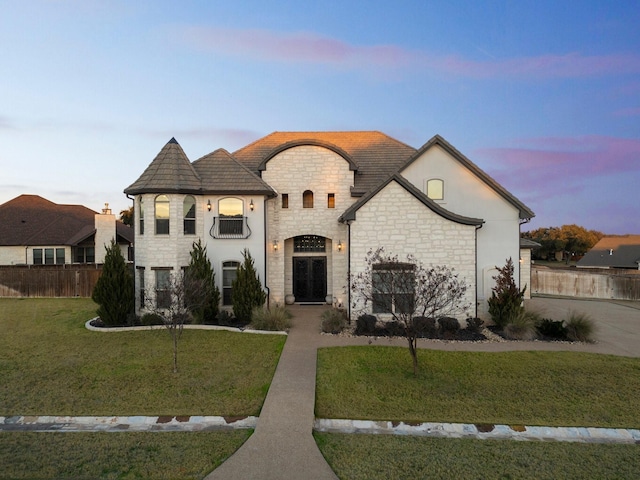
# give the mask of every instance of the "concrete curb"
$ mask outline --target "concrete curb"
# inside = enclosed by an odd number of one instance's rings
[[[199,416],[79,416],[18,416],[0,417],[0,431],[33,431],[37,432],[106,431],[116,432],[131,431],[201,431],[239,429],[250,429],[255,428],[258,418],[253,416],[241,417]]]
[[[451,438],[502,439],[533,441],[554,441],[596,443],[613,443],[640,444],[640,429],[580,427],[556,427],[513,425],[473,424],[451,423],[426,423],[412,424],[400,422],[361,420],[329,419],[316,419],[314,423],[314,430],[319,432],[361,434],[381,434]]]
[[[200,330],[216,330],[229,331],[239,333],[266,334],[269,335],[288,335],[288,333],[284,331],[275,331],[257,330],[248,328],[244,329],[233,327],[214,325],[183,325],[183,329]],[[99,317],[95,317],[85,322],[85,327],[87,330],[99,332],[114,332],[137,331],[154,330],[167,328],[163,325],[138,326],[128,327],[116,327],[104,328],[92,326],[91,322]]]

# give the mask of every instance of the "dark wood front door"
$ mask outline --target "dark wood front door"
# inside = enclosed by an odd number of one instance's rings
[[[293,289],[296,302],[325,302],[327,287],[326,280],[327,276],[326,257],[293,257]]]

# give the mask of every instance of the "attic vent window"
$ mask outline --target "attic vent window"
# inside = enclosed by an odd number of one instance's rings
[[[428,197],[432,200],[444,200],[444,181],[441,179],[429,179],[426,183],[426,193]]]

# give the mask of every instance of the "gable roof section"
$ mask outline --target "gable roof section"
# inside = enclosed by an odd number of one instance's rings
[[[578,261],[577,266],[582,267],[619,268],[638,269],[640,261],[640,235],[625,235],[623,236],[607,236],[602,238],[583,258]]]
[[[181,147],[173,137],[161,150],[155,158],[136,181],[124,190],[125,194],[158,193],[199,193],[201,186],[201,180]]]
[[[355,220],[357,211],[392,181],[396,182],[432,211],[442,217],[449,220],[460,224],[480,226],[485,222],[481,219],[462,216],[449,211],[443,208],[438,204],[430,199],[423,193],[407,180],[399,174],[393,174],[387,178],[387,180],[379,184],[376,188],[372,190],[353,204],[342,214],[338,220],[342,223]]]
[[[87,238],[95,233],[95,216],[97,212],[81,205],[63,205],[54,203],[37,195],[25,195],[19,196],[0,206],[0,246],[41,246],[74,245]],[[133,230],[116,220],[116,234],[131,243],[133,239]]]
[[[409,158],[407,162],[399,169],[400,173],[420,157],[424,153],[435,145],[438,145],[469,170],[519,211],[519,215],[521,219],[530,219],[535,216],[534,212],[525,205],[491,177],[443,138],[439,135],[435,135]]]
[[[262,194],[272,196],[276,195],[274,190],[259,177],[235,159],[224,149],[219,149],[209,154],[204,156],[192,163],[194,169],[197,173],[201,180],[201,193],[208,194]]]
[[[350,164],[350,168],[355,170],[355,184],[352,190],[352,196],[361,196],[376,186],[388,176],[398,170],[417,150],[378,131],[352,131],[350,132],[274,132],[234,152],[232,156],[256,173],[264,167],[264,163],[274,155],[287,148],[300,145],[315,145],[324,146],[343,156]]]

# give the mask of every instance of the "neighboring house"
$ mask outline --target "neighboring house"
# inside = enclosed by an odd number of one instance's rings
[[[120,245],[126,260],[134,239],[133,230],[116,219],[107,206],[100,214],[81,205],[66,205],[56,204],[37,195],[21,195],[0,206],[0,265],[47,265],[81,263],[104,263],[105,248],[114,238]]]
[[[402,258],[411,253],[425,265],[447,265],[464,278],[470,287],[465,301],[477,308],[468,314],[485,314],[497,266],[502,266],[510,256],[514,260],[516,281],[520,281],[520,225],[534,216],[533,212],[438,135],[417,150],[378,131],[363,132],[274,132],[231,154],[221,148],[192,163],[174,138],[169,141],[137,180],[123,191],[134,198],[137,309],[144,309],[145,297],[152,302],[152,292],[163,288],[171,274],[188,265],[192,242],[201,239],[213,264],[224,305],[230,305],[231,284],[245,248],[251,252],[270,303],[325,302],[351,309],[352,303],[348,277],[365,269],[365,253],[380,246]]]
[[[600,268],[623,269],[640,269],[640,235],[625,235],[623,236],[605,236],[585,254],[583,258],[577,262],[577,267],[582,268]]]

